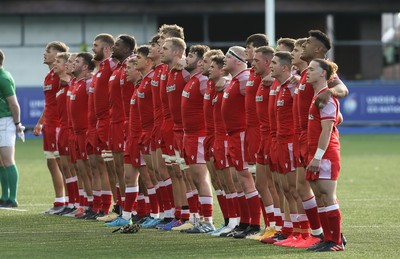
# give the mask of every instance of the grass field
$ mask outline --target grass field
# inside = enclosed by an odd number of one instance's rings
[[[134,235],[112,234],[113,228],[104,227],[101,223],[40,214],[49,207],[53,200],[51,181],[41,149],[41,141],[28,139],[25,144],[18,143],[16,156],[20,174],[19,197],[20,209],[25,211],[0,210],[0,258],[158,258],[162,257],[167,258],[289,258],[396,258],[400,258],[400,176],[400,135],[344,135],[342,139],[342,167],[338,190],[343,219],[343,230],[348,240],[346,251],[339,253],[318,254],[301,250],[264,245],[256,241],[213,237],[206,235],[192,235],[151,230],[142,230]],[[222,221],[220,211],[216,208],[215,217],[218,227]]]

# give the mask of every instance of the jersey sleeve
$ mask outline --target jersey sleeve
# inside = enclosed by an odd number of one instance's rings
[[[330,99],[326,105],[321,109],[320,110],[320,115],[321,121],[327,120],[331,120],[336,121],[337,110],[338,108],[336,104],[334,102],[332,98],[330,98]]]
[[[205,77],[203,77],[199,79],[199,83],[200,93],[204,96],[205,93],[207,88],[207,78]]]

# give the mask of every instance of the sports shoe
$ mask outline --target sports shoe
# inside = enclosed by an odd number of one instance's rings
[[[172,221],[166,224],[161,228],[159,228],[167,231],[171,231],[172,228],[181,226],[183,223],[179,220],[173,219]]]
[[[146,216],[142,218],[136,223],[139,224],[140,224],[140,225],[153,218],[149,217],[151,216]]]
[[[154,228],[163,220],[159,218],[155,218],[150,221],[148,221],[141,225],[141,227],[146,228]]]
[[[80,216],[76,216],[76,218],[80,219],[84,219],[86,220],[90,219],[94,220],[96,215],[96,212],[92,211],[92,207],[87,207],[89,208],[85,210],[84,214]]]
[[[320,252],[331,252],[344,251],[345,248],[344,247],[343,242],[342,244],[338,244],[332,241],[323,242],[325,243],[325,245],[318,249],[313,251]]]
[[[344,233],[341,233],[341,237],[344,248],[345,247],[347,243],[347,239],[346,238],[343,234]]]
[[[244,238],[251,240],[257,240],[257,241],[262,237],[265,232],[265,230],[261,230],[258,232],[247,236]]]
[[[79,210],[75,213],[74,217],[76,218],[84,215],[85,213],[85,209],[81,207],[77,209]]]
[[[143,218],[137,215],[132,215],[131,218],[132,224],[136,224]]]
[[[320,239],[319,240],[318,242],[313,243],[315,244],[307,248],[307,251],[314,251],[321,248],[321,247],[325,246],[325,242],[323,241],[324,239],[323,234],[321,234],[317,236],[312,236]]]
[[[0,206],[0,207],[5,208],[16,208],[18,207],[18,203],[17,201],[13,201],[9,199],[8,200],[4,202],[3,200],[3,202]]]
[[[234,228],[228,227],[230,226],[226,226],[222,228],[219,232],[220,233],[212,234],[214,236],[226,237],[227,235],[228,234],[233,232]]]
[[[65,207],[66,206],[54,206],[49,209],[43,212],[43,214],[45,214],[54,215],[54,214],[62,211]]]
[[[62,216],[71,217],[75,217],[75,213],[76,215],[79,211],[79,208],[73,208],[75,209],[70,212],[62,215]]]
[[[295,243],[300,241],[303,240],[302,236],[300,235],[292,235],[287,238],[287,239],[277,242],[274,243],[274,245],[279,246],[288,247],[292,247],[296,244]]]
[[[218,234],[219,236],[220,231],[226,226],[223,224],[221,224],[221,227],[209,233],[209,234],[214,235]]]
[[[232,236],[235,238],[240,239],[241,239],[246,237],[250,235],[258,234],[260,231],[260,227],[258,226],[248,226],[245,230],[238,232]]]
[[[96,220],[99,221],[106,222],[110,222],[119,216],[120,215],[116,213],[112,211],[113,212],[111,212],[108,214],[102,217],[97,217]]]
[[[276,242],[281,241],[287,239],[287,237],[283,235],[282,234],[281,232],[277,232],[274,236],[266,238],[259,240],[263,243],[268,244],[274,244]]]
[[[191,229],[186,230],[185,233],[193,234],[208,233],[209,233],[215,230],[215,229],[214,225],[208,222],[199,222],[199,223],[194,225]]]
[[[75,210],[77,209],[75,207],[69,208],[71,207],[65,207],[64,210],[57,214],[62,216],[69,213],[70,213]]]
[[[171,228],[172,231],[176,231],[187,230],[193,227],[194,225],[194,224],[188,221],[185,222],[185,223],[180,226]]]
[[[246,230],[246,228],[248,227],[244,228],[243,227],[239,225],[235,227],[231,232],[227,233],[222,233],[221,232],[220,237],[232,237],[236,234],[245,230]]]
[[[274,227],[267,227],[264,232],[263,235],[255,239],[259,241],[262,239],[267,238],[274,236],[277,232]]]
[[[127,220],[121,217],[118,217],[112,221],[108,223],[105,223],[105,226],[112,227],[117,227],[124,226],[130,224],[130,220]]]
[[[125,234],[132,234],[137,233],[140,229],[140,225],[138,224],[127,224],[113,231],[112,233],[119,232]]]
[[[320,242],[321,242],[321,238],[310,235],[310,236],[295,244],[293,247],[298,248],[309,248]]]

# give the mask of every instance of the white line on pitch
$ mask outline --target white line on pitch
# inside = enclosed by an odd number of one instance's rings
[[[5,210],[18,211],[22,212],[26,212],[29,210],[23,209],[9,208],[0,207],[0,209]]]

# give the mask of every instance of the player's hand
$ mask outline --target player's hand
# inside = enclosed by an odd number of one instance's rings
[[[39,123],[35,126],[35,127],[33,131],[33,133],[35,136],[39,136],[42,132],[42,129],[43,125]]]
[[[60,81],[61,85],[68,85],[71,80],[72,77],[69,75],[65,73],[64,73],[60,75]]]
[[[318,159],[313,158],[310,162],[308,166],[307,165],[307,170],[308,170],[314,173],[314,174],[318,172],[320,170],[321,160],[316,160]]]
[[[329,91],[325,91],[320,94],[319,95],[316,99],[315,101],[315,105],[320,109],[324,108],[327,103],[332,95],[332,92],[328,90]]]
[[[300,76],[296,75],[292,75],[289,80],[289,84],[290,83],[294,85],[297,85],[300,79]]]
[[[216,84],[215,87],[216,91],[218,92],[222,91],[227,81],[226,79],[222,77]]]
[[[271,86],[273,84],[274,80],[275,79],[271,77],[271,74],[268,74],[268,75],[263,78],[262,77],[262,82],[263,86]]]

